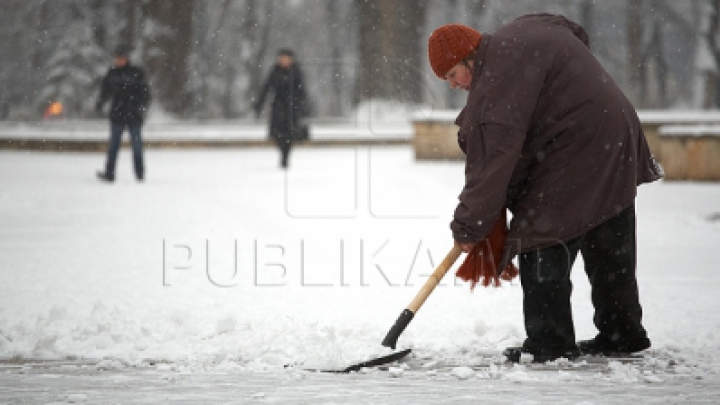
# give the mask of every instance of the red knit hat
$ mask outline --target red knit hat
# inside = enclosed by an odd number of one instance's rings
[[[428,40],[428,55],[431,66],[435,74],[440,78],[444,80],[446,75],[450,69],[471,53],[480,43],[482,36],[479,32],[467,26],[459,24],[448,24],[437,28],[430,36]]]

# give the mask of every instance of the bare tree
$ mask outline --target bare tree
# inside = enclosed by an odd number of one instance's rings
[[[668,69],[664,54],[663,30],[659,20],[655,19],[650,28],[651,32],[648,41],[647,45],[643,51],[641,58],[642,80],[640,84],[640,105],[654,108],[665,107],[667,96],[667,91]],[[652,75],[656,80],[651,80]]]
[[[162,107],[169,112],[184,116],[188,114],[190,105],[188,64],[190,55],[192,36],[192,0],[149,0],[146,4],[146,18],[144,30],[145,62],[149,74],[152,80],[153,92]]]
[[[342,60],[342,43],[337,39],[342,38],[343,24],[340,19],[341,15],[337,1],[329,0],[327,3],[328,41],[330,45],[330,62],[331,66],[330,70],[329,91],[329,108],[328,113],[332,116],[343,116],[343,86],[344,72]]]
[[[642,42],[644,31],[643,11],[645,0],[637,0],[627,3],[627,60],[629,97],[637,105],[641,99],[640,90],[640,83],[645,81],[642,57]]]
[[[709,12],[707,16],[708,26],[705,33],[705,37],[712,60],[714,63],[714,69],[706,71],[705,82],[705,86],[706,90],[703,105],[706,108],[716,108],[720,106],[720,76],[718,73],[718,67],[720,67],[720,41],[718,37],[720,34],[720,0],[708,0]]]
[[[46,36],[44,31],[46,0],[31,0],[27,1],[13,0],[3,3],[3,11],[0,15],[0,52],[3,56],[0,60],[0,82],[3,90],[0,94],[0,119],[38,117],[38,111],[35,96],[40,89],[40,83],[41,75],[36,65],[44,59],[40,54],[44,49],[42,45]]]
[[[222,0],[210,2],[195,2],[194,17],[194,36],[191,61],[191,78],[193,99],[192,108],[192,115],[203,118],[235,118],[248,114],[251,110],[250,106],[263,78],[262,62],[268,52],[270,33],[274,16],[274,2],[254,0]]]
[[[435,25],[453,22],[465,23],[487,33],[522,14],[541,11],[564,14],[582,24],[590,34],[594,53],[621,85],[638,107],[663,107],[690,103],[720,108],[720,79],[716,69],[720,63],[719,0],[676,2],[665,0],[519,0],[507,3],[500,0],[212,0],[3,0],[3,11],[0,15],[0,50],[4,56],[0,61],[0,117],[31,119],[39,117],[50,98],[65,98],[68,116],[86,116],[89,102],[98,94],[92,81],[110,66],[110,50],[122,42],[134,47],[130,59],[148,68],[155,104],[181,117],[230,118],[249,115],[251,105],[278,47],[289,46],[298,51],[311,92],[317,96],[317,111],[324,115],[348,116],[353,105],[375,97],[412,103],[425,102],[444,108],[458,108],[464,101],[462,93],[446,91],[433,77],[426,60],[425,40]],[[702,89],[691,84],[702,73],[706,86]]]
[[[270,36],[275,7],[273,2],[268,2],[260,0],[248,0],[247,9],[247,15],[243,21],[242,30],[244,51],[247,55],[243,61],[243,66],[247,75],[248,82],[246,92],[249,95],[245,98],[250,102],[253,101],[262,86],[264,73],[262,62],[270,52]]]
[[[579,6],[579,24],[582,25],[588,34],[590,42],[591,48],[592,50],[592,43],[594,35],[595,27],[594,21],[595,17],[595,0],[582,0]]]
[[[94,24],[97,19],[98,8],[94,7],[92,3],[81,1],[70,1],[65,3],[61,9],[54,10],[54,17],[63,16],[62,29],[57,31],[62,33],[53,50],[42,65],[46,73],[46,80],[39,94],[40,103],[61,102],[64,107],[65,114],[76,117],[88,115],[93,111],[94,100],[91,96],[99,87],[101,78],[104,72],[104,65],[106,58],[105,52],[98,46]]]
[[[417,1],[395,0],[355,0],[357,18],[359,22],[359,59],[359,70],[356,82],[356,101],[378,98],[419,103],[422,99],[422,72],[420,68],[424,57],[422,43],[428,2],[424,0]]]

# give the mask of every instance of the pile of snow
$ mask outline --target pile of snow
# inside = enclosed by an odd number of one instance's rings
[[[114,185],[99,184],[93,176],[104,160],[101,154],[2,153],[0,160],[0,268],[0,358],[98,359],[97,367],[109,368],[148,364],[180,370],[198,367],[240,368],[252,371],[342,368],[389,352],[379,342],[452,244],[448,226],[463,179],[463,164],[451,162],[415,163],[408,147],[323,150],[299,149],[293,153],[289,172],[278,170],[278,153],[273,149],[210,151],[147,151],[148,179],[140,185],[133,180],[128,154],[121,153],[118,179]],[[646,326],[654,343],[651,354],[658,362],[674,360],[674,372],[693,377],[720,373],[720,312],[716,263],[720,262],[720,222],[707,220],[719,212],[720,185],[659,183],[641,187],[638,199],[639,282]],[[470,289],[448,276],[430,297],[398,342],[431,361],[449,358],[487,358],[523,341],[522,293],[517,281],[498,289]],[[506,379],[521,382],[539,378],[568,379],[567,373],[538,374],[521,364],[515,368],[492,365],[476,372],[461,365],[449,372],[454,379]],[[575,288],[573,302],[578,339],[595,335],[587,281],[579,260],[572,275]],[[665,378],[622,363],[601,377],[655,383]],[[388,374],[398,376],[412,372],[394,369]],[[431,367],[418,370],[432,378]]]

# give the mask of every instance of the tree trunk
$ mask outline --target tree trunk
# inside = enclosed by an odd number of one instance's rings
[[[341,45],[342,31],[340,23],[340,14],[338,8],[338,3],[334,0],[327,0],[327,15],[331,65],[330,70],[330,90],[329,115],[338,117],[343,115],[343,71]]]
[[[659,20],[656,20],[653,27],[653,34],[650,46],[648,50],[653,61],[656,83],[656,92],[653,102],[655,108],[663,108],[667,107],[668,91],[667,87],[668,77],[668,68],[664,51],[663,26]]]
[[[637,107],[642,103],[641,89],[643,80],[642,55],[643,21],[642,9],[643,0],[636,0],[638,1],[628,2],[627,27],[627,60],[629,97]]]
[[[247,12],[243,22],[242,30],[244,43],[252,46],[249,53],[252,55],[244,61],[244,68],[248,78],[248,90],[247,88],[248,99],[253,100],[258,94],[263,83],[265,73],[262,67],[262,63],[269,51],[269,43],[271,23],[273,16],[273,6],[274,2],[270,1],[254,0],[248,0],[246,6]],[[260,21],[261,14],[264,14],[266,21]]]
[[[719,21],[720,15],[720,0],[709,0],[710,10],[708,17],[709,21],[709,25],[706,36],[707,43],[715,65],[715,70],[706,72],[706,83],[704,108],[718,108],[720,105],[720,75],[717,74],[720,67],[720,45],[718,42],[718,36],[720,29]]]
[[[381,18],[381,14],[376,0],[356,0],[354,4],[356,8],[356,14],[359,22],[358,45],[358,52],[359,66],[356,81],[354,99],[356,105],[362,101],[383,96],[381,83],[385,77],[377,77],[385,71],[380,68],[385,65],[378,61],[381,50],[380,44],[382,39],[377,25]]]
[[[422,46],[427,8],[427,0],[421,0],[412,2],[400,0],[356,0],[354,4],[357,17],[359,21],[358,49],[359,55],[359,69],[355,89],[355,102],[376,99],[395,100],[420,103],[422,99],[423,72],[421,70],[424,54]]]
[[[475,0],[475,1],[467,3],[468,11],[468,15],[470,19],[470,26],[477,27],[477,24],[479,24],[486,11],[487,4],[487,0]]]
[[[191,50],[192,32],[192,16],[193,4],[192,0],[149,0],[146,4],[147,18],[151,24],[151,31],[145,39],[145,50],[147,70],[153,81],[153,93],[156,99],[165,110],[183,117],[188,114],[190,105],[188,78],[188,62]]]
[[[391,46],[395,49],[396,63],[391,68],[393,83],[397,83],[399,91],[403,100],[413,103],[421,103],[423,94],[424,73],[422,70],[426,53],[424,51],[426,39],[424,35],[426,22],[427,0],[417,0],[415,1],[398,1],[396,8],[397,12],[396,21],[386,20],[385,29],[391,31],[396,30],[397,34],[395,41]]]
[[[590,46],[592,50],[592,40],[594,36],[594,32],[595,28],[594,26],[595,4],[595,0],[583,0],[580,6],[580,23],[588,34]]]

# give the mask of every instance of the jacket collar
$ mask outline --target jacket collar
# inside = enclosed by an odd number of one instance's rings
[[[482,73],[484,67],[487,51],[492,40],[492,34],[483,34],[481,40],[480,44],[478,45],[475,62],[475,65],[473,69],[473,78],[470,87],[472,91],[476,85]]]

